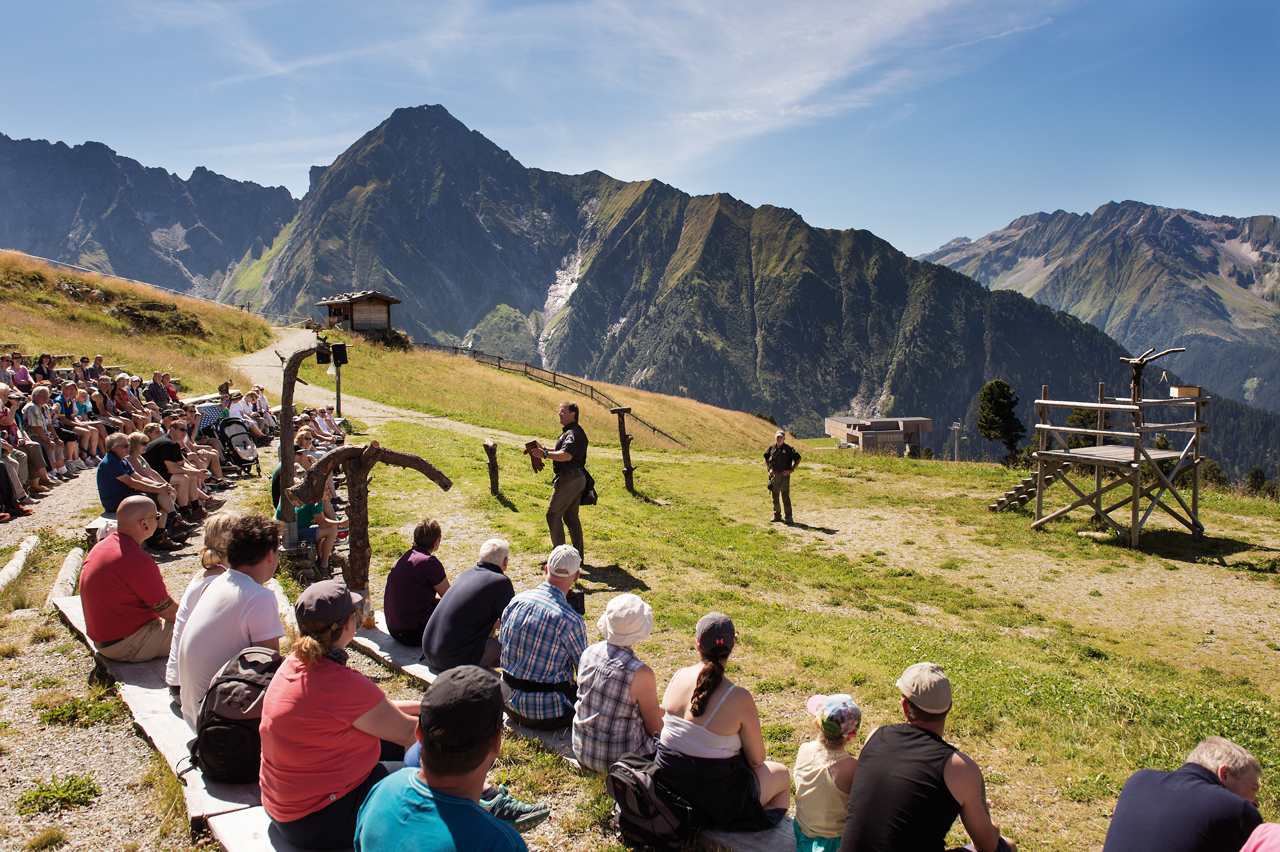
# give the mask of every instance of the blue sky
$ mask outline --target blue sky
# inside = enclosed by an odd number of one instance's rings
[[[791,207],[818,227],[869,229],[912,255],[928,251],[959,235],[976,238],[1026,213],[1059,209],[1086,213],[1109,201],[1130,199],[1221,215],[1280,214],[1280,178],[1273,162],[1278,134],[1275,88],[1280,73],[1280,5],[1270,0],[846,0],[842,2],[603,0],[588,2],[338,2],[170,0],[51,1],[0,5],[0,26],[9,35],[0,92],[0,131],[15,138],[103,142],[121,154],[187,176],[198,164],[233,177],[305,192],[310,165],[325,165],[398,107],[437,102],[527,165],[574,174],[596,168],[622,179],[657,178],[691,193],[727,192],[749,203]]]

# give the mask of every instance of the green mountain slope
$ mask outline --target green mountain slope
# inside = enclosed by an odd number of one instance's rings
[[[1081,216],[1060,211],[1026,216],[978,240],[958,239],[920,258],[955,268],[994,289],[1012,289],[1098,326],[1132,351],[1185,345],[1189,352],[1168,362],[1189,380],[1236,399],[1280,411],[1280,383],[1273,380],[1280,353],[1280,220],[1272,216],[1244,218],[1217,217],[1126,201],[1104,205],[1092,214]]]

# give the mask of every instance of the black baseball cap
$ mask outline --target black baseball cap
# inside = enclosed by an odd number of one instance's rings
[[[727,615],[717,612],[711,612],[701,618],[696,625],[696,643],[700,652],[704,654],[721,653],[728,654],[733,650],[736,639],[736,632],[733,622]]]
[[[419,724],[424,740],[430,740],[441,752],[453,754],[465,752],[490,741],[502,727],[503,713],[503,694],[499,677],[491,671],[477,666],[468,665],[449,669],[437,677],[424,694],[420,707]]]

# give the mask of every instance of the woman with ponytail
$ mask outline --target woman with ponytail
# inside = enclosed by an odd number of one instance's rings
[[[273,677],[265,695],[260,731],[262,746],[260,781],[263,806],[279,833],[294,846],[310,850],[348,849],[353,845],[358,811],[373,786],[389,773],[380,760],[403,761],[406,747],[416,742],[418,701],[389,701],[378,686],[362,674],[347,667],[346,647],[361,624],[360,596],[350,592],[342,581],[330,580],[312,584],[299,597],[295,609],[300,634],[291,651]]]
[[[664,722],[655,759],[660,782],[687,801],[700,815],[704,826],[734,830],[763,830],[775,826],[786,813],[790,799],[790,781],[787,766],[767,760],[757,707],[752,694],[735,685],[725,676],[725,665],[735,643],[735,628],[728,616],[713,611],[698,621],[696,629],[696,645],[702,661],[680,670],[673,677],[663,698]]]

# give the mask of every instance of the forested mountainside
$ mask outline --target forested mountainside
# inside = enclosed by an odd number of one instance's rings
[[[1167,362],[1187,380],[1260,407],[1280,411],[1280,266],[1280,221],[1274,216],[1226,218],[1126,201],[1104,205],[1091,214],[1077,215],[1061,211],[1025,216],[978,240],[957,239],[918,259],[940,263],[971,276],[994,289],[1012,289],[1096,325],[1133,352],[1185,345],[1188,351]]]
[[[212,296],[246,255],[260,254],[296,214],[297,202],[284,187],[265,188],[250,182],[235,181],[200,167],[185,181],[160,168],[148,168],[94,141],[75,146],[36,140],[14,140],[0,133],[0,246],[180,291]]]

